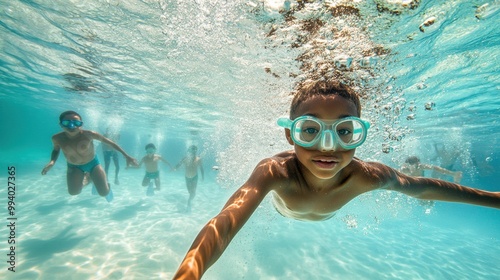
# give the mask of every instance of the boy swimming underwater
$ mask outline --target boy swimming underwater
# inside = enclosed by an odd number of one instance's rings
[[[384,189],[396,191],[421,199],[460,202],[496,208],[500,208],[500,192],[487,192],[436,179],[408,176],[383,164],[375,162],[366,162],[354,157],[355,149],[365,141],[369,126],[368,122],[361,119],[361,106],[358,96],[349,88],[336,82],[322,81],[309,81],[299,86],[292,102],[289,119],[279,119],[278,124],[284,128],[287,141],[294,146],[294,151],[286,151],[261,161],[245,183],[231,196],[218,215],[211,219],[197,236],[175,275],[173,279],[200,279],[207,269],[217,261],[231,241],[266,196],[271,192],[276,209],[284,216],[300,220],[317,221],[331,218],[335,212],[357,196],[373,190]]]
[[[67,181],[68,191],[70,195],[78,195],[82,190],[84,183],[85,174],[89,174],[100,196],[106,196],[110,193],[110,189],[105,172],[99,162],[95,153],[93,140],[98,140],[110,146],[124,155],[128,165],[138,165],[136,160],[128,155],[121,147],[107,138],[96,132],[81,129],[83,122],[81,116],[77,113],[73,111],[64,111],[59,118],[61,127],[64,131],[52,136],[53,148],[50,161],[43,169],[41,173],[43,176],[50,170],[57,160],[61,150],[62,150],[67,160]],[[105,197],[110,201],[112,197]]]

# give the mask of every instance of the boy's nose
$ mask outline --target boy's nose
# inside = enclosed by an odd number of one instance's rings
[[[328,130],[326,130],[325,132],[324,130],[320,143],[321,147],[320,148],[321,151],[329,151],[334,150],[336,149],[336,145],[332,132]]]

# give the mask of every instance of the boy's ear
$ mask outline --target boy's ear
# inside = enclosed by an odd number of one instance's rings
[[[285,129],[285,135],[287,140],[290,145],[294,145],[294,143],[292,139],[290,134],[290,130],[289,129]]]

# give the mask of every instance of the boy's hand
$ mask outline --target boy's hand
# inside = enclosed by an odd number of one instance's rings
[[[127,167],[129,167],[131,165],[135,167],[138,167],[139,165],[136,159],[135,159],[131,157],[128,157],[126,158],[127,162]]]
[[[51,162],[47,164],[43,169],[41,173],[42,175],[46,175],[47,172],[51,169],[54,164],[55,163]]]

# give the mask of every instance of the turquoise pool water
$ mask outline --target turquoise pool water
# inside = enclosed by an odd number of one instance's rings
[[[310,1],[299,8],[297,1],[289,1],[293,13],[277,12],[286,8],[283,1],[54,1],[0,1],[0,162],[4,171],[0,173],[2,210],[0,279],[170,279],[200,228],[218,212],[232,192],[242,184],[260,159],[290,148],[274,121],[287,112],[294,83],[325,68],[325,73],[353,83],[363,94],[363,117],[373,122],[368,141],[355,152],[360,159],[380,161],[397,169],[409,155],[418,155],[422,161],[463,171],[462,184],[491,191],[499,191],[500,71],[500,1]],[[207,271],[203,279],[500,279],[500,210],[437,201],[431,208],[403,195],[379,191],[356,198],[328,222],[303,222],[282,218],[266,198],[215,265]],[[74,198],[67,193],[63,155],[46,177],[39,174],[50,158],[52,135],[60,131],[58,116],[64,110],[76,110],[83,116],[85,127],[103,133],[109,126],[121,132],[120,145],[135,158],[143,157],[145,144],[155,142],[161,155],[174,165],[183,157],[188,146],[196,143],[204,160],[205,180],[200,182],[191,214],[184,211],[188,195],[182,171],[172,171],[161,165],[162,191],[150,198],[140,185],[144,170],[126,169],[121,157],[120,185],[113,186],[115,198],[112,203],[91,194],[90,187]],[[16,167],[15,212],[9,217],[8,169]],[[9,241],[15,239],[15,263],[8,263],[12,256]],[[10,217],[15,217],[15,230],[9,229]],[[98,156],[103,163],[101,147],[96,143]],[[15,264],[15,272],[7,270]]]

